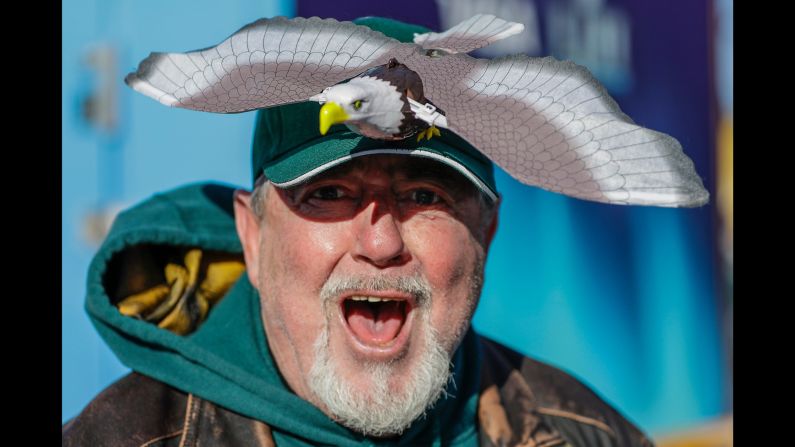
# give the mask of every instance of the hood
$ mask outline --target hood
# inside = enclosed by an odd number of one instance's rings
[[[88,277],[86,309],[98,332],[122,362],[131,369],[239,413],[269,424],[278,445],[408,445],[412,444],[476,445],[475,418],[479,380],[479,351],[474,332],[467,335],[453,358],[455,390],[441,398],[425,417],[418,420],[396,441],[383,442],[357,434],[336,423],[314,406],[291,392],[283,380],[271,356],[261,320],[259,296],[244,273],[242,251],[235,229],[232,205],[234,187],[201,182],[156,195],[117,216],[107,238],[91,263]]]

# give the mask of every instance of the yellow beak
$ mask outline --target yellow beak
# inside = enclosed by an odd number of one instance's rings
[[[330,127],[335,124],[342,123],[348,120],[350,118],[339,104],[332,102],[327,102],[321,107],[319,119],[321,135],[325,135]]]

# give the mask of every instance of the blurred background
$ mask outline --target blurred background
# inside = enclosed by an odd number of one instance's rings
[[[345,0],[261,0],[193,1],[72,0],[63,4],[62,81],[62,291],[62,421],[75,416],[100,390],[128,372],[97,336],[83,309],[87,266],[117,212],[157,192],[195,181],[213,180],[241,186],[250,185],[249,154],[254,114],[218,115],[167,108],[125,87],[122,78],[152,51],[186,51],[215,45],[242,26],[263,16],[321,16],[346,20],[369,15],[384,16],[443,30],[479,12],[526,24],[525,32],[476,53],[481,58],[522,52],[531,56],[551,55],[587,66],[638,124],[670,134],[680,141],[713,197],[709,205],[695,210],[611,206],[576,200],[521,185],[499,170],[496,183],[504,196],[500,225],[486,268],[486,285],[473,323],[479,331],[518,350],[569,371],[589,385],[664,446],[732,446],[732,125],[732,0],[641,2],[621,0],[408,0],[393,3]]]

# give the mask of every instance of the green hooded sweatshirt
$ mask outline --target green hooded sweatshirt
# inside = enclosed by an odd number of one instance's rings
[[[471,330],[453,357],[454,383],[427,414],[419,419],[397,440],[383,441],[359,435],[336,423],[314,406],[290,391],[281,376],[269,351],[260,311],[259,293],[250,285],[246,274],[242,274],[230,291],[210,309],[205,320],[189,334],[179,335],[144,320],[123,315],[116,305],[125,290],[139,291],[152,282],[151,276],[162,276],[162,268],[167,259],[176,259],[188,248],[198,247],[207,252],[242,253],[235,229],[232,207],[233,188],[204,182],[157,195],[118,216],[107,238],[92,262],[88,277],[87,312],[102,337],[122,362],[133,370],[161,381],[186,393],[191,393],[245,416],[265,422],[272,428],[277,445],[477,445],[476,415],[479,381],[479,342]]]

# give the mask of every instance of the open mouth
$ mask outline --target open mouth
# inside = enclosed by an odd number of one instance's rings
[[[358,295],[346,297],[342,302],[342,308],[343,316],[351,333],[359,342],[368,347],[387,347],[399,336],[407,321],[411,310],[411,305],[408,300],[385,297]]]

